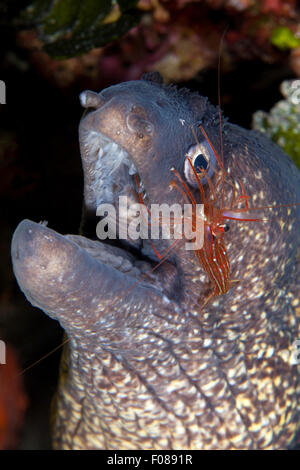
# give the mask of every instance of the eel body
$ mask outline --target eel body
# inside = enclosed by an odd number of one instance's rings
[[[197,143],[208,145],[198,127],[203,126],[217,152],[221,152],[218,111],[203,96],[163,84],[155,74],[140,80],[123,83],[108,88],[99,93],[82,92],[81,102],[88,110],[80,122],[79,132],[84,178],[85,215],[81,235],[61,235],[42,224],[27,220],[22,221],[15,231],[12,243],[12,256],[14,271],[20,287],[29,301],[61,324],[70,340],[64,351],[52,425],[54,448],[68,449],[277,449],[292,446],[299,427],[299,366],[291,361],[293,344],[299,338],[300,296],[300,255],[299,250],[300,206],[278,207],[300,201],[300,173],[286,154],[259,133],[242,129],[223,120],[223,152],[227,183],[223,203],[230,206],[235,181],[242,181],[253,207],[277,205],[276,209],[257,210],[260,218],[269,218],[267,222],[228,221],[229,230],[224,239],[231,265],[230,279],[240,280],[225,294],[204,303],[212,288],[194,253],[180,244],[160,266],[151,271],[157,262],[150,240],[136,240],[107,243],[96,238],[97,208],[102,203],[115,203],[119,195],[126,195],[130,203],[139,201],[135,184],[138,176],[146,204],[186,204],[183,192],[170,189],[173,166],[184,179],[185,154]],[[169,247],[170,240],[154,240],[154,247],[161,252]],[[198,187],[186,183],[197,201],[201,201]],[[216,188],[217,206],[221,189],[219,184]],[[215,185],[216,171],[210,177]],[[211,190],[206,183],[205,193]]]

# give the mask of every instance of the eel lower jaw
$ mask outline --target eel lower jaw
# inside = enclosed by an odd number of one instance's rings
[[[59,320],[64,329],[71,334],[85,331],[87,327],[94,330],[94,325],[99,322],[106,328],[109,312],[114,311],[115,324],[124,320],[122,310],[130,307],[135,309],[137,305],[145,305],[151,298],[156,306],[164,305],[169,307],[178,303],[174,297],[177,282],[177,270],[167,261],[155,273],[151,272],[151,264],[137,260],[123,249],[108,246],[102,242],[75,235],[61,235],[49,228],[43,223],[36,223],[29,220],[23,220],[16,229],[12,240],[11,253],[14,272],[21,289],[32,304],[48,313],[53,318]]]
[[[99,263],[99,268],[103,264],[108,267],[121,273],[132,280],[132,285],[139,283],[144,286],[155,288],[156,291],[168,298],[174,297],[173,287],[178,277],[177,267],[171,262],[167,260],[160,265],[158,261],[154,261],[137,250],[132,248],[129,243],[111,244],[104,241],[92,240],[79,235],[66,235],[65,238],[76,244],[82,249],[91,257]]]

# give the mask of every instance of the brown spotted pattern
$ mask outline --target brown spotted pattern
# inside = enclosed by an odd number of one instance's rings
[[[299,287],[300,259],[299,239],[300,229],[300,209],[296,205],[269,210],[258,209],[257,215],[269,221],[251,223],[232,221],[224,240],[230,263],[229,279],[239,281],[225,294],[213,298],[202,308],[211,291],[211,284],[197,257],[180,245],[164,263],[149,275],[144,274],[153,267],[151,246],[145,242],[142,257],[136,257],[130,250],[81,237],[60,235],[44,225],[24,220],[16,230],[12,244],[12,255],[14,270],[20,286],[30,302],[60,321],[69,339],[63,355],[60,378],[52,415],[54,448],[68,449],[277,449],[292,446],[299,427],[299,366],[292,362],[294,341],[300,338],[300,291]],[[147,193],[148,202],[185,203],[179,191],[168,191],[174,166],[181,175],[186,152],[195,140],[189,126],[191,122],[201,140],[198,124],[202,124],[216,149],[220,149],[218,114],[205,98],[148,81],[137,81],[117,85],[89,98],[95,109],[83,118],[80,130],[81,148],[85,177],[85,193],[89,215],[96,209],[95,200],[110,194],[103,178],[105,171],[95,156],[95,140],[92,145],[88,139],[101,131],[129,154]],[[225,122],[223,130],[226,177],[234,185],[240,179],[251,198],[249,204],[254,207],[300,202],[300,174],[286,155],[262,136]],[[227,185],[224,203],[230,204],[233,186]],[[191,189],[195,198],[199,200],[197,189]],[[166,245],[156,243],[161,251]]]

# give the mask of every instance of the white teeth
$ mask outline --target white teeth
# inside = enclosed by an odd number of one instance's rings
[[[118,151],[118,146],[117,144],[113,142],[111,145],[111,152],[112,154],[116,154]]]
[[[126,171],[124,175],[124,164],[129,176],[134,177],[130,183],[133,189],[139,193],[146,205],[148,197],[145,191],[144,185],[139,177],[139,182],[135,182],[135,176],[138,172],[128,153],[116,143],[111,141],[99,132],[92,131],[83,133],[81,137],[82,141],[81,145],[83,146],[88,157],[88,161],[92,165],[91,186],[89,189],[89,197],[94,199],[97,206],[103,202],[113,203],[115,195],[114,182],[123,178],[126,184]]]
[[[134,164],[132,163],[129,169],[129,175],[133,175],[137,173],[137,171]]]

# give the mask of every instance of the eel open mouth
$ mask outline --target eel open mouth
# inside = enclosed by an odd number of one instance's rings
[[[127,291],[133,306],[139,302],[147,302],[148,295],[160,299],[163,304],[169,304],[172,298],[177,303],[182,291],[178,266],[173,254],[161,263],[153,249],[153,242],[161,252],[170,246],[170,240],[152,240],[148,237],[119,237],[121,230],[128,227],[137,214],[127,210],[126,218],[120,209],[119,200],[120,196],[127,196],[127,209],[132,205],[142,201],[146,214],[151,202],[147,195],[147,188],[140,174],[138,165],[127,149],[132,145],[123,146],[122,140],[117,138],[120,131],[126,138],[136,134],[130,129],[133,119],[127,125],[126,114],[117,115],[123,122],[108,120],[113,130],[108,134],[99,123],[94,122],[96,112],[91,111],[85,115],[80,124],[79,131],[80,146],[84,176],[84,188],[85,220],[83,224],[83,235],[61,235],[45,225],[26,220],[20,223],[15,232],[12,244],[12,256],[15,274],[23,291],[32,304],[50,312],[56,312],[58,298],[62,302],[72,302],[74,292],[81,292],[83,284],[86,288],[82,294],[82,300],[88,296],[94,302],[97,297],[102,305],[111,308],[110,298],[118,295],[121,300]],[[115,239],[102,239],[98,235],[98,226],[105,218],[106,226],[110,219],[103,214],[101,218],[97,210],[102,204],[111,205],[115,212]],[[107,113],[102,113],[103,121],[107,120]],[[60,314],[62,323],[69,321]],[[144,125],[145,121],[137,119],[138,123]],[[127,114],[132,118],[136,118],[136,114]],[[79,313],[78,321],[82,322],[82,317]],[[116,134],[116,139],[108,137]],[[145,177],[148,183],[148,172]]]
[[[147,208],[150,208],[150,203],[144,183],[131,156],[123,147],[99,131],[80,126],[80,140],[85,180],[85,204],[91,213],[96,214],[97,208],[103,204],[111,204],[116,210],[116,239],[96,240],[89,240],[81,236],[67,235],[70,239],[89,252],[92,256],[121,271],[137,277],[145,276],[161,290],[163,284],[169,284],[169,275],[165,276],[167,271],[173,279],[177,270],[172,262],[168,258],[154,273],[150,273],[159,261],[153,250],[151,239],[132,239],[129,234],[128,239],[119,239],[120,230],[126,230],[137,214],[136,211],[130,211],[130,206],[143,202],[144,208],[143,214],[144,230],[147,223],[151,224],[147,217]],[[122,212],[123,208],[119,204],[119,196],[126,196],[128,206],[126,215]],[[105,215],[106,222],[110,222],[110,215]],[[161,239],[158,244],[164,244]]]

